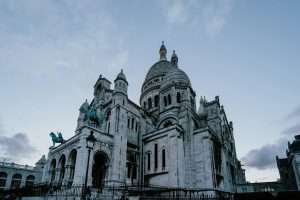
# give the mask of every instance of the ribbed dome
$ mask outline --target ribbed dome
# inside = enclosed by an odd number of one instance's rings
[[[162,89],[168,86],[168,85],[172,85],[177,84],[175,85],[190,86],[191,88],[191,84],[189,78],[184,71],[176,67],[173,67],[172,70],[167,73],[162,84],[161,85],[161,89]]]
[[[151,77],[158,76],[162,75],[163,76],[167,74],[171,69],[172,67],[171,62],[164,60],[162,60],[158,62],[153,65],[148,72],[145,79],[145,82],[151,78]]]
[[[115,80],[116,82],[117,79],[121,79],[125,81],[126,83],[127,81],[125,74],[123,73],[123,69],[121,69],[121,71],[117,76]]]

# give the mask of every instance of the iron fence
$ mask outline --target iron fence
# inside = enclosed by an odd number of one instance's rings
[[[1,195],[6,195],[17,194],[23,197],[45,197],[49,196],[62,197],[81,197],[85,192],[94,199],[121,199],[122,196],[139,196],[141,200],[155,200],[153,199],[175,200],[233,200],[233,194],[224,192],[217,190],[201,189],[203,190],[190,190],[183,188],[170,188],[158,186],[130,185],[123,184],[119,184],[116,186],[113,184],[109,184],[106,186],[92,187],[88,187],[84,193],[84,186],[82,185],[74,186],[70,187],[59,184],[56,185],[44,183],[37,185],[16,189],[5,190],[0,192]]]

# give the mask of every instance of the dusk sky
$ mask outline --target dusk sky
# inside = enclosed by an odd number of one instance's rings
[[[294,135],[300,134],[300,16],[300,0],[204,0],[110,1],[93,0],[71,1],[55,0],[51,1],[29,0],[18,1],[12,0],[0,0],[0,156],[8,158],[17,163],[33,165],[43,154],[47,155],[52,142],[49,133],[53,131],[60,131],[66,140],[74,135],[81,104],[87,99],[91,103],[93,96],[93,86],[100,74],[113,82],[117,74],[123,69],[129,83],[129,98],[138,104],[142,84],[148,70],[159,58],[158,52],[162,41],[165,41],[169,60],[174,49],[179,58],[179,67],[186,72],[196,93],[197,107],[201,96],[205,96],[207,100],[213,100],[218,94],[224,107],[229,121],[233,121],[237,155],[246,170],[247,181],[276,181],[279,177],[275,156],[284,157],[288,141],[292,141]]]

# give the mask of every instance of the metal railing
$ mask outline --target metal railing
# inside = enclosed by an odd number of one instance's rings
[[[123,183],[118,183],[114,182],[104,186],[94,187],[88,187],[86,193],[90,196],[94,197],[94,199],[100,199],[105,196],[114,199],[120,199],[123,195],[130,196],[139,196],[141,200],[156,199],[175,200],[183,200],[187,199],[194,200],[233,200],[233,195],[234,194],[217,190],[207,189],[195,190],[183,188],[171,188],[158,186],[132,185],[127,185]],[[48,196],[61,197],[81,197],[84,191],[84,185],[72,186],[66,186],[59,184],[55,185],[53,184],[43,183],[36,185],[15,189],[0,191],[0,194],[4,195],[17,194],[23,197],[44,197]]]

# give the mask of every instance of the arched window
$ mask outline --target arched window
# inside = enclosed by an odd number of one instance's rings
[[[128,118],[128,128],[130,128],[130,118]]]
[[[158,144],[155,144],[154,151],[154,158],[155,160],[154,161],[155,169],[159,168],[158,167]]]
[[[33,186],[34,185],[35,177],[32,175],[28,175],[30,176],[27,176],[26,180],[25,187]]]
[[[167,98],[168,97],[164,96],[164,106],[167,106]]]
[[[133,164],[132,173],[132,179],[137,179],[137,164],[135,163]]]
[[[56,161],[54,158],[51,163],[50,168],[51,179],[50,183],[54,182],[55,178],[56,170]]]
[[[147,154],[147,169],[150,170],[151,168],[151,154],[149,151]]]
[[[171,126],[173,124],[171,120],[167,120],[164,124],[164,128]]]
[[[138,132],[138,123],[136,121],[135,131]]]
[[[146,102],[143,102],[143,106],[145,110],[146,108]]]
[[[172,95],[168,94],[168,104],[170,105],[172,103],[171,100],[171,96]]]
[[[166,166],[166,153],[164,148],[162,151],[162,170],[164,170]]]
[[[109,135],[110,131],[110,122],[108,122],[107,132]]]
[[[11,188],[20,188],[21,184],[22,176],[21,174],[14,174],[12,178],[11,184]]]
[[[181,98],[180,93],[179,91],[177,94],[177,103],[180,103],[181,102]]]
[[[135,121],[133,117],[132,120],[131,129],[134,130],[134,121]]]
[[[62,182],[64,178],[65,174],[65,167],[66,159],[64,155],[62,155],[59,160],[60,175],[59,176],[59,182]]]
[[[151,109],[152,107],[152,99],[150,97],[148,100],[148,109]]]
[[[131,172],[131,165],[132,167],[131,163],[128,162],[126,163],[127,167],[127,178],[130,178]]]
[[[8,174],[4,172],[0,172],[0,190],[4,189],[6,185],[7,175]]]
[[[69,162],[68,160],[70,167],[70,173],[69,177],[71,177],[68,179],[72,182],[74,177],[75,169],[76,162],[77,156],[77,152],[76,150],[72,150],[69,156]]]
[[[154,98],[154,106],[157,107],[158,107],[159,103],[159,96],[157,94]]]

